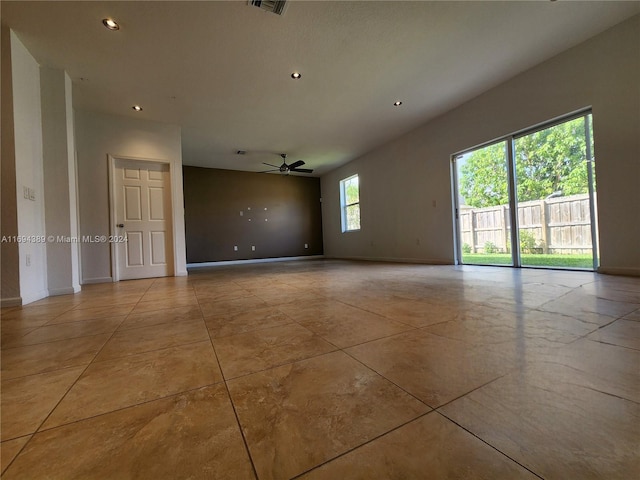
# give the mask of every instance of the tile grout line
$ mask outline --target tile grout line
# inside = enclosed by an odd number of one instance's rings
[[[168,398],[188,392],[195,391],[199,389],[218,384],[219,382],[215,382],[209,384],[203,385],[178,392],[165,395],[155,398],[117,408],[116,409],[79,419],[63,424],[42,430],[38,430],[31,435],[38,433],[69,425],[112,413],[135,407],[156,401]],[[197,343],[203,343],[207,340],[198,340],[200,341],[191,342],[142,352],[138,352],[134,354],[111,358],[106,360],[96,361],[94,360],[99,354],[102,348],[98,352],[87,368],[91,365],[99,363],[131,357],[136,355],[159,351],[190,345]],[[86,371],[85,369],[71,387],[76,386],[75,385],[80,378]],[[52,410],[43,423],[46,421],[53,411]],[[152,284],[147,290],[147,291],[151,288]],[[70,391],[70,388],[64,396]],[[127,319],[125,318],[121,324]],[[105,344],[113,337],[113,335]],[[116,330],[114,334],[118,331]]]
[[[312,356],[302,358],[284,363],[275,365],[256,371],[251,372],[236,376],[227,378],[225,376],[225,381],[233,381],[253,375],[266,372],[270,370],[302,362],[338,352],[341,349],[337,348],[333,350],[312,355]]]
[[[229,387],[223,370],[212,338],[206,323],[199,301],[198,303],[202,316],[202,321],[209,337],[209,341],[213,351],[222,379],[222,383],[224,384],[231,407],[244,445],[245,451],[249,460],[255,479],[258,480],[259,478],[255,464],[249,448],[248,443],[241,425],[237,411],[231,395]]]
[[[34,343],[7,347],[2,348],[3,351],[13,350],[21,348],[26,348],[38,346],[43,345],[47,345],[52,343],[61,342],[69,340],[75,340],[79,339],[84,338],[94,337],[107,334],[111,332],[105,332],[101,333],[93,333],[79,336],[62,338]],[[96,319],[99,320],[106,320],[107,318],[103,319]],[[54,324],[57,325],[64,325],[62,324]],[[114,318],[113,316],[109,318]],[[118,325],[122,324],[120,322]],[[15,378],[20,378],[19,376]]]
[[[261,373],[276,368],[308,360],[340,351],[351,357],[348,353],[343,350],[357,346],[362,345],[375,341],[407,333],[412,330],[417,330],[419,327],[412,327],[412,329],[369,340],[356,344],[345,347],[341,347],[332,342],[320,334],[315,332],[295,319],[290,315],[278,309],[278,306],[274,306],[273,307],[292,321],[286,324],[269,327],[259,328],[214,338],[227,338],[233,336],[262,331],[274,328],[295,324],[307,330],[327,343],[335,348],[335,350],[320,353],[294,360],[270,366],[266,368],[236,376],[230,378],[227,380],[234,380],[258,373]]]
[[[31,436],[19,451],[13,458],[5,468],[3,474],[7,471],[22,452],[39,432],[42,427],[50,417],[70,391],[93,363],[95,359],[104,348],[104,347],[115,334],[118,328],[126,319],[128,315],[127,315],[118,326],[93,357],[93,358],[86,366],[78,376],[75,381],[71,384],[49,412],[30,435]],[[150,286],[145,290],[145,294],[150,289],[154,282],[152,282]],[[140,298],[142,298],[143,294]],[[139,303],[139,301],[135,304]]]
[[[2,477],[12,464],[18,457],[26,447],[36,433],[32,433],[27,435],[23,435],[2,441],[0,445],[8,441],[14,440],[28,436],[30,437],[14,456],[8,465],[4,466],[0,471],[0,477]]]
[[[295,480],[306,474],[323,466],[349,454],[350,453],[363,447],[397,430],[430,414],[436,413],[433,409],[419,415],[388,430],[365,441],[364,442],[349,449],[304,471],[297,474],[290,478],[290,480]]]
[[[583,385],[576,383],[568,383],[567,385],[575,386],[589,390],[614,398],[627,402],[630,402],[639,406],[640,406],[640,401],[638,401],[608,392],[591,387]]]
[[[42,433],[69,426],[89,420],[119,412],[155,402],[158,401],[163,400],[202,389],[220,384],[223,381],[220,381],[191,388],[181,391],[146,400],[133,404],[120,407],[104,412],[98,413],[82,418],[74,420],[41,430],[30,435],[35,435],[35,433]]]
[[[640,348],[631,347],[623,345],[621,345],[601,340],[596,340],[587,338],[589,339],[586,340],[606,345],[612,346],[629,350],[633,351],[640,352]]]
[[[515,372],[519,371],[522,367],[514,367],[513,369],[493,379],[488,381],[483,384],[476,387],[448,401],[433,409],[437,411],[442,408],[476,391],[497,381]]]
[[[432,406],[425,401],[419,398],[387,377],[383,374],[365,363],[345,350],[340,350],[345,354],[352,359],[362,365],[393,385],[408,395],[426,406],[431,409],[430,412],[436,409]]]
[[[70,391],[78,382],[83,376],[90,367],[95,361],[95,360],[109,342],[116,334],[120,325],[122,325],[128,316],[126,315],[109,337],[93,356],[93,357],[73,383],[69,387],[56,404],[50,411],[34,432],[34,435],[39,432],[42,427],[61,403],[66,397]],[[145,291],[145,293],[151,288],[154,282],[152,282],[149,286]],[[141,301],[139,300],[137,301],[133,308]],[[140,300],[144,296],[144,292],[140,297]]]
[[[407,324],[403,324],[412,327],[400,332],[393,333],[379,337],[378,337],[343,347],[341,347],[328,339],[324,336],[314,331],[308,327],[304,325],[297,320],[293,319],[293,317],[283,312],[286,315],[290,318],[292,318],[292,322],[297,324],[307,329],[313,333],[313,334],[318,336],[328,343],[334,346],[339,350],[344,350],[355,347],[368,344],[376,341],[390,338],[401,335],[406,334],[412,331],[419,330],[425,327],[417,327]],[[395,320],[384,317],[385,319],[395,321]]]
[[[106,362],[124,359],[134,357],[140,355],[148,354],[154,352],[160,352],[166,350],[207,342],[207,339],[200,340],[190,341],[187,342],[154,349],[141,351],[130,354],[117,356],[109,358],[102,360],[94,360],[90,363],[95,364],[100,364]]]
[[[587,389],[595,392],[615,398],[621,400],[626,401],[640,405],[640,401],[639,401],[619,395],[582,384],[578,383],[571,382],[567,382],[566,385],[570,385],[576,387]],[[578,368],[561,362],[562,361],[553,361],[552,360],[548,361],[538,362],[544,364],[548,363],[559,366],[567,368],[568,370],[575,371],[582,373]],[[525,366],[521,367],[525,369]]]
[[[524,465],[513,458],[507,454],[483,439],[478,435],[463,426],[437,409],[434,412],[440,415],[444,418],[457,426],[479,440],[486,445],[497,452],[531,473],[540,479],[544,480],[544,477],[543,477]]]

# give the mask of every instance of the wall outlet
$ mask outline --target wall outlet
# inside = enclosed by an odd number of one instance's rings
[[[238,251],[238,246],[235,246],[233,247],[234,251]]]
[[[304,245],[305,250],[306,249],[308,249],[308,245],[306,242]]]
[[[35,201],[35,189],[25,186],[23,186],[23,198],[28,200]]]
[[[243,211],[240,211],[240,215],[242,218],[243,214]]]
[[[253,246],[251,247],[252,251],[255,251],[255,246]]]
[[[31,256],[30,254],[26,254],[25,258],[27,267],[31,266]]]

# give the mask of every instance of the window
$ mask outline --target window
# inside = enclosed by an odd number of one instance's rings
[[[342,230],[343,232],[360,230],[360,217],[359,194],[359,179],[358,175],[354,175],[345,179],[340,182],[341,192],[341,208]]]

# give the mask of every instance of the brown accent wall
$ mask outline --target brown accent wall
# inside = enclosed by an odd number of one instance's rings
[[[313,255],[323,254],[320,178],[257,173],[183,166],[187,263],[191,263]]]

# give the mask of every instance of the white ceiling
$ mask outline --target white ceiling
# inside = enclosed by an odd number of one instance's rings
[[[279,164],[278,152],[289,153],[289,163],[302,158],[317,176],[359,156],[533,66],[640,12],[640,2],[514,1],[510,2],[292,1],[282,17],[236,1],[16,2],[1,0],[2,23],[11,27],[40,64],[65,69],[74,81],[74,107],[177,124],[183,128],[183,164],[250,171],[264,170],[263,161]],[[100,21],[111,16],[121,24],[120,31],[109,32]],[[293,70],[302,72],[301,80],[291,80]],[[143,105],[142,113],[132,112],[132,104]],[[235,155],[236,150],[247,150],[246,156]],[[401,107],[392,106],[396,99],[404,101]]]

